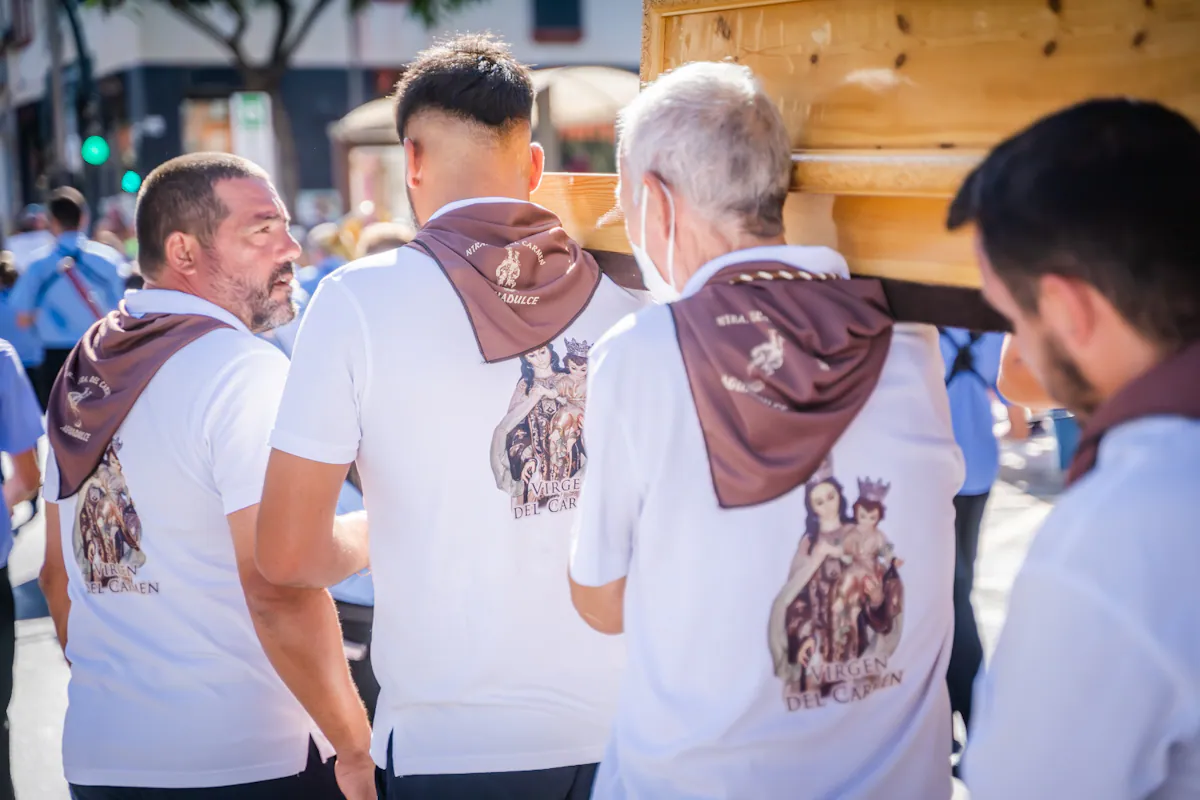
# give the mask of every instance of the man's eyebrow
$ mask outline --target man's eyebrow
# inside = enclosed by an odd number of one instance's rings
[[[282,220],[285,224],[290,223],[290,217],[287,217],[275,209],[270,210],[265,210],[255,213],[252,219],[254,223],[269,221]]]

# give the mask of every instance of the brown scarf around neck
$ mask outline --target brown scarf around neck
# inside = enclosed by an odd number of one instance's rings
[[[1124,387],[1097,409],[1085,422],[1078,446],[1069,469],[1066,482],[1068,486],[1085,476],[1095,465],[1101,441],[1107,432],[1123,424],[1144,417],[1163,415],[1200,419],[1200,342],[1193,342],[1177,353],[1166,359]]]
[[[434,258],[453,285],[464,306],[484,360],[489,363],[513,358],[542,346],[559,336],[587,306],[601,279],[595,259],[568,236],[555,214],[529,202],[480,202],[452,210],[428,221],[410,245]]]
[[[723,509],[760,504],[780,496],[809,480],[874,391],[890,347],[893,322],[881,285],[875,280],[847,280],[812,274],[780,262],[739,263],[719,271],[698,293],[670,305],[687,374],[705,440],[715,493]]]
[[[131,316],[123,300],[118,308],[93,324],[69,355],[52,389],[47,410],[48,435],[59,470],[59,499],[74,495],[95,470],[107,448],[137,399],[164,363],[187,344],[216,329],[230,326],[224,322],[207,316],[186,314],[149,314],[139,317]]]

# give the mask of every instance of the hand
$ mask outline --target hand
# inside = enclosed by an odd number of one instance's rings
[[[377,792],[375,778],[375,765],[368,751],[338,754],[335,764],[335,772],[338,785],[346,800],[377,800]]]

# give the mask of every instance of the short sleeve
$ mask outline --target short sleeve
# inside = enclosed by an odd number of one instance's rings
[[[5,345],[0,351],[0,426],[0,450],[15,455],[35,448],[44,431],[41,411],[29,380],[14,349]]]
[[[59,473],[55,454],[51,446],[47,452],[44,473],[42,492],[42,496],[43,500],[49,503],[55,503],[59,502]]]
[[[289,363],[284,355],[264,342],[240,356],[217,376],[215,392],[203,413],[203,427],[213,479],[226,515],[260,503],[269,453],[268,437],[286,380]]]
[[[370,351],[361,310],[348,289],[336,277],[323,280],[305,312],[295,343],[289,375],[270,442],[274,448],[308,460],[332,464],[348,464],[356,459],[361,437],[360,410],[369,380]]]
[[[602,340],[592,350],[589,357],[588,400],[584,426],[584,436],[588,458],[571,550],[570,574],[575,583],[586,586],[601,586],[626,576],[631,562],[635,529],[643,498],[632,465],[637,463],[632,438],[623,416],[623,408],[638,407],[625,392],[620,359],[615,357],[608,346],[610,342]]]

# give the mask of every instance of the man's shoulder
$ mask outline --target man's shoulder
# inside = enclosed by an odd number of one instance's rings
[[[631,358],[635,363],[646,359],[652,360],[668,351],[678,351],[678,345],[673,318],[667,305],[650,305],[638,308],[619,319],[593,346],[592,357],[598,360],[607,358],[613,361],[624,361]]]
[[[280,372],[286,374],[289,363],[286,355],[271,343],[247,332],[229,327],[222,327],[205,334],[181,349],[171,361],[178,363],[178,368],[197,373],[218,376],[224,379],[240,376],[252,384],[260,380],[270,380]]]
[[[119,269],[125,262],[125,260],[118,251],[111,247],[102,243],[91,240],[84,240],[81,244],[82,251],[92,258],[102,261],[115,268]]]

